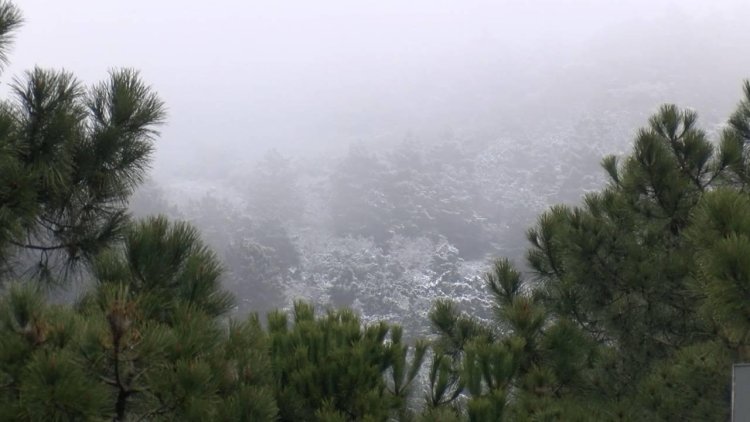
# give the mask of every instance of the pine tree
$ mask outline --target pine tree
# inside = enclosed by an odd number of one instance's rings
[[[0,264],[6,267],[9,257],[8,249],[12,240],[17,238],[21,235],[23,225],[31,220],[35,212],[36,202],[33,193],[33,178],[25,172],[22,164],[17,157],[21,151],[8,139],[13,133],[15,129],[15,124],[7,112],[0,114],[0,134],[3,140],[0,144],[0,185]],[[0,6],[0,64],[5,65],[8,60],[7,54],[13,39],[14,32],[21,23],[22,19],[20,11],[11,3],[3,2]],[[7,103],[4,108],[10,108]]]
[[[268,342],[257,316],[227,324],[223,318],[233,305],[232,297],[220,287],[221,265],[191,226],[156,217],[132,224],[125,210],[128,196],[143,178],[156,133],[154,127],[164,119],[163,104],[132,70],[113,71],[108,81],[86,90],[70,73],[35,69],[13,84],[14,99],[0,105],[0,249],[4,272],[0,276],[4,286],[0,308],[0,420],[275,420],[278,412],[273,393]],[[92,282],[76,305],[47,303],[47,292],[35,283],[8,283],[11,277],[24,275],[30,255],[36,262],[32,267],[39,276],[58,281],[70,270],[86,269],[79,273]],[[0,3],[0,58],[4,59],[12,31],[20,22],[20,11],[8,2]]]
[[[4,420],[67,420],[90,419],[137,420],[236,420],[275,421],[278,410],[274,397],[269,340],[257,317],[251,316],[243,322],[226,322],[218,318],[228,312],[231,297],[217,286],[219,267],[215,257],[202,246],[193,229],[182,223],[169,224],[162,218],[152,218],[129,229],[123,249],[100,256],[95,263],[96,285],[75,305],[47,305],[42,293],[35,285],[13,285],[0,304],[3,313],[0,322],[0,372],[3,382],[0,404]]]
[[[0,390],[0,420],[80,420],[93,419],[102,414],[108,398],[106,393],[81,363],[76,352],[76,339],[86,323],[69,308],[56,307],[46,304],[38,289],[29,285],[11,285],[0,301],[0,375],[3,381]]]
[[[745,83],[744,97],[715,146],[697,125],[697,114],[671,105],[663,106],[636,135],[632,153],[622,160],[609,156],[601,162],[610,179],[603,191],[586,195],[578,207],[555,206],[541,216],[527,235],[531,245],[527,257],[533,279],[524,278],[507,260],[499,260],[485,278],[496,305],[496,326],[486,326],[442,302],[434,308],[430,318],[441,337],[437,350],[453,359],[450,368],[469,397],[465,410],[472,420],[526,419],[607,420],[653,419],[664,420],[724,420],[728,414],[729,381],[727,374],[730,363],[747,358],[747,301],[744,293],[750,259],[747,228],[747,146],[750,139],[750,84]]]
[[[316,316],[313,306],[298,301],[294,308],[294,320],[291,326],[285,314],[278,312],[270,314],[268,318],[272,363],[276,385],[276,396],[280,411],[280,419],[286,421],[306,420],[317,421],[340,420],[344,421],[357,420],[384,421],[396,416],[404,420],[408,417],[408,398],[413,384],[426,353],[426,344],[418,343],[413,349],[402,343],[402,332],[400,327],[380,323],[364,326],[358,316],[349,310],[328,311],[325,315]]]
[[[0,109],[0,219],[3,228],[0,237],[1,256],[6,271],[11,270],[17,275],[32,274],[52,280],[76,267],[76,263],[88,263],[101,251],[117,242],[127,224],[126,201],[133,190],[142,180],[152,151],[156,125],[163,121],[165,114],[164,104],[151,89],[141,81],[137,72],[127,69],[112,71],[108,80],[90,88],[84,87],[71,73],[36,68],[12,83],[12,98],[2,102]],[[5,56],[12,33],[20,24],[20,11],[9,3],[3,2],[0,6],[0,52]]]

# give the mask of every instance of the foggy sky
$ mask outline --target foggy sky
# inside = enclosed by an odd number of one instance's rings
[[[628,28],[629,22],[650,22],[668,17],[690,23],[707,19],[739,20],[750,14],[750,7],[743,1],[584,1],[433,1],[240,1],[76,0],[72,1],[16,0],[26,18],[10,54],[11,64],[2,77],[3,85],[33,65],[70,70],[87,83],[99,82],[113,66],[139,68],[144,79],[156,89],[169,106],[168,122],[163,128],[155,168],[167,173],[176,162],[191,161],[207,150],[220,155],[254,154],[272,148],[303,150],[327,144],[403,136],[408,132],[490,125],[502,121],[502,113],[533,87],[517,86],[533,75],[541,82],[572,61],[583,59],[593,44],[611,28]],[[750,76],[750,69],[733,69],[726,84],[739,93],[740,78]],[[665,32],[666,46],[680,43]],[[639,45],[618,46],[624,55]]]

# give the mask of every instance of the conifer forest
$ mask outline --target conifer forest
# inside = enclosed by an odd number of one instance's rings
[[[0,421],[370,421],[440,422],[553,421],[727,421],[732,416],[732,365],[750,362],[750,78],[746,7],[740,2],[704,9],[701,2],[670,3],[658,13],[618,6],[629,18],[605,20],[597,2],[540,0],[538,8],[511,1],[477,7],[428,3],[441,13],[400,14],[407,3],[372,5],[291,4],[274,6],[164,2],[73,2],[70,6],[2,0],[0,8]],[[232,16],[277,16],[246,23],[287,34],[281,41],[268,34],[223,45],[209,32],[213,7],[224,13],[214,31],[243,31]],[[371,39],[361,34],[381,25],[395,32]],[[157,51],[175,61],[157,72]],[[132,19],[144,34],[117,29]],[[524,17],[506,18],[494,33],[494,14]],[[474,16],[484,16],[485,31],[474,28]],[[200,22],[187,30],[170,24],[190,21]],[[57,21],[45,31],[44,10]],[[258,77],[237,74],[256,65]],[[466,45],[455,37],[476,30]],[[181,51],[180,37],[190,37],[189,50]],[[63,57],[91,57],[87,65]],[[87,33],[91,21],[101,32]]]

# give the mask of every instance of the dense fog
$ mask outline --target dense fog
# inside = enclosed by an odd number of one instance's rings
[[[121,2],[24,0],[25,25],[11,53],[12,63],[3,81],[35,65],[68,69],[90,84],[102,79],[111,66],[134,67],[159,93],[170,107],[167,123],[162,127],[150,180],[134,197],[130,208],[137,216],[162,213],[194,222],[225,263],[225,284],[240,297],[237,312],[266,311],[303,297],[316,303],[350,306],[367,317],[403,322],[411,335],[428,331],[425,315],[436,298],[447,297],[475,310],[489,305],[480,277],[492,258],[505,254],[522,265],[526,230],[539,212],[556,203],[576,203],[585,192],[600,188],[605,178],[598,164],[604,155],[626,152],[637,129],[665,101],[698,110],[703,128],[714,134],[737,101],[743,78],[750,77],[750,33],[745,29],[750,3],[742,1],[464,1],[186,2],[127,1]]]

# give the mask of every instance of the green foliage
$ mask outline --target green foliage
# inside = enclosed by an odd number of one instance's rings
[[[731,185],[738,188],[744,192],[746,192],[750,183],[750,151],[748,147],[750,140],[750,81],[745,81],[743,87],[744,97],[738,105],[735,111],[729,118],[729,126],[723,131],[720,144],[721,148],[721,159],[722,163],[728,170],[726,178]]]
[[[747,359],[750,328],[747,287],[750,276],[750,200],[747,196],[750,84],[745,83],[744,97],[715,146],[697,126],[697,114],[671,105],[663,106],[637,134],[631,154],[623,158],[607,157],[601,162],[610,179],[603,191],[588,194],[579,207],[556,206],[540,216],[536,225],[527,232],[531,246],[526,256],[535,280],[531,284],[506,260],[498,260],[485,279],[496,305],[496,323],[489,325],[480,324],[467,315],[461,315],[450,303],[438,302],[430,316],[440,338],[436,344],[453,358],[450,371],[459,375],[468,399],[465,415],[476,420],[635,420],[726,420],[728,409],[730,363]]]
[[[732,394],[728,376],[732,361],[730,354],[726,347],[718,342],[707,342],[697,344],[681,349],[670,359],[655,364],[652,373],[640,381],[636,403],[641,407],[644,418],[671,421],[695,420],[706,421],[722,421],[730,418],[727,398]]]
[[[391,337],[388,346],[389,361],[391,365],[389,377],[387,377],[390,392],[399,402],[402,409],[406,408],[408,398],[416,378],[423,364],[428,348],[427,343],[421,340],[416,343],[412,350],[408,345],[402,343],[403,329],[399,326],[393,326],[391,329]],[[409,360],[411,354],[411,363]]]
[[[273,421],[277,419],[278,409],[273,390],[273,377],[268,336],[263,330],[257,317],[253,315],[241,323],[230,321],[228,337],[220,350],[213,358],[214,374],[223,374],[219,379],[218,390],[224,398],[215,416],[218,421]]]
[[[706,195],[694,215],[695,225],[687,232],[697,251],[696,258],[697,265],[696,276],[693,288],[702,292],[706,296],[700,308],[705,318],[712,322],[725,340],[738,347],[744,348],[748,344],[750,329],[750,311],[747,306],[748,300],[747,286],[750,275],[748,264],[750,251],[750,219],[747,214],[750,209],[750,199],[746,194],[727,189],[719,189]],[[743,358],[748,358],[747,353],[743,353]]]
[[[266,336],[255,316],[242,323],[231,322],[226,330],[217,320],[231,305],[231,298],[219,285],[220,268],[215,257],[201,242],[193,228],[183,223],[170,224],[160,216],[142,222],[129,229],[122,250],[110,251],[96,262],[94,273],[98,278],[97,288],[80,302],[79,308],[90,323],[80,345],[88,364],[114,392],[113,412],[119,420],[131,413],[151,418],[166,416],[183,420],[204,420],[211,419],[236,420],[250,417],[254,420],[274,420],[277,410],[271,391],[270,366]],[[244,402],[244,398],[261,398],[265,400]]]
[[[429,372],[429,393],[426,398],[426,406],[428,414],[439,409],[444,409],[449,405],[453,404],[462,392],[464,385],[459,373],[452,365],[453,359],[441,350],[437,348],[434,352]]]
[[[430,408],[424,411],[416,420],[420,422],[458,422],[465,420],[461,416],[459,412],[454,409],[447,407],[441,407],[439,408]]]
[[[12,99],[0,103],[0,227],[0,256],[7,272],[23,273],[31,268],[36,275],[54,281],[70,272],[80,262],[88,263],[102,251],[118,242],[127,224],[126,204],[128,197],[142,180],[152,152],[156,126],[162,122],[165,116],[164,105],[152,90],[141,81],[137,72],[127,69],[111,71],[108,81],[87,89],[71,73],[36,68],[14,81],[11,87]],[[20,14],[14,6],[4,2],[0,6],[0,58],[4,61],[12,32],[20,23]],[[10,261],[19,255],[24,258],[25,264]]]
[[[3,382],[0,394],[0,415],[5,420],[63,420],[88,419],[100,414],[109,396],[97,384],[97,380],[89,374],[76,351],[77,338],[83,322],[69,309],[47,305],[38,290],[30,286],[11,285],[0,303],[2,341],[0,339],[0,372]]]
[[[383,322],[367,325],[350,309],[331,310],[319,315],[312,304],[296,302],[292,314],[271,312],[265,330],[256,314],[243,321],[221,319],[233,308],[232,297],[221,288],[222,266],[192,226],[155,216],[132,224],[124,208],[130,195],[143,178],[165,107],[132,70],[112,71],[108,81],[87,90],[71,73],[36,68],[12,84],[13,99],[0,104],[0,260],[4,276],[22,271],[30,253],[37,275],[56,281],[82,261],[87,271],[78,273],[91,282],[75,306],[49,304],[37,284],[5,283],[0,303],[0,420],[134,420],[361,421],[636,420],[723,420],[728,417],[729,365],[750,358],[750,197],[750,81],[744,84],[744,96],[715,145],[697,125],[697,113],[665,104],[636,135],[631,155],[601,161],[610,181],[600,192],[588,194],[579,206],[554,206],[528,231],[530,278],[505,259],[497,260],[484,279],[495,305],[494,321],[489,324],[462,311],[450,301],[438,301],[429,316],[438,336],[430,349],[424,340],[407,346],[400,327]],[[417,193],[425,190],[416,174],[393,174],[374,156],[353,150],[334,184],[332,203],[343,218],[335,228],[342,233],[367,234],[383,245],[395,233],[409,235],[418,225],[445,225],[456,243],[482,233],[482,218],[460,218],[471,202],[455,194],[433,217]],[[258,272],[259,277],[292,267],[300,259],[281,226],[266,235],[285,258]],[[274,177],[289,190],[274,200],[273,209],[254,211],[271,219],[277,211],[298,217],[290,200],[297,180],[283,168]],[[9,42],[21,16],[15,7],[0,2],[0,62],[6,63]],[[411,399],[428,356],[426,403],[423,414],[415,414]],[[394,192],[383,220],[368,218],[385,191]],[[286,161],[271,155],[267,171]],[[265,259],[260,249],[250,256],[251,264]],[[407,149],[396,160],[414,158]],[[353,178],[360,171],[370,177]]]
[[[405,415],[409,390],[416,376],[426,352],[426,345],[418,343],[413,352],[401,342],[402,332],[399,327],[389,327],[385,322],[365,327],[355,314],[348,310],[330,311],[317,318],[311,305],[297,301],[294,308],[294,321],[290,326],[285,315],[278,312],[269,315],[269,332],[271,344],[272,363],[281,420],[386,420],[392,415]]]
[[[0,373],[2,381],[0,396],[2,420],[128,420],[132,419],[227,420],[275,420],[278,410],[273,394],[268,343],[256,317],[224,327],[218,318],[232,308],[232,297],[221,288],[221,266],[215,255],[203,244],[193,226],[156,217],[129,225],[124,209],[127,196],[140,181],[152,148],[153,124],[161,120],[162,104],[132,71],[112,72],[111,80],[86,93],[70,74],[38,70],[29,73],[27,84],[16,83],[19,108],[9,108],[7,135],[0,159],[4,179],[12,189],[0,190],[14,200],[3,201],[2,217],[18,224],[3,233],[5,244],[40,251],[43,260],[51,259],[54,252],[65,250],[66,260],[84,258],[91,266],[90,276],[95,280],[75,307],[47,305],[43,292],[33,285],[8,285],[0,305]],[[40,268],[53,277],[46,260]]]
[[[127,285],[131,294],[140,296],[145,311],[152,317],[168,321],[171,308],[177,303],[188,303],[212,316],[219,316],[230,310],[233,304],[231,295],[223,291],[220,284],[221,266],[215,254],[202,243],[196,229],[185,223],[170,223],[165,217],[152,217],[138,223],[126,232],[122,249],[112,249],[100,255],[94,263],[93,272],[100,283]]]
[[[82,366],[75,361],[76,356],[68,351],[55,351],[39,350],[34,353],[25,367],[20,379],[18,403],[20,418],[31,420],[79,420],[92,419],[100,415],[105,405],[108,396],[86,372]]]
[[[72,271],[90,281],[76,305],[50,305],[35,284],[9,284],[0,301],[0,418],[4,420],[246,420],[251,421],[296,420],[386,420],[392,417],[410,418],[407,402],[428,347],[421,341],[413,348],[402,343],[402,329],[381,323],[366,327],[353,312],[341,309],[316,318],[312,305],[297,303],[291,328],[281,313],[270,314],[267,332],[254,314],[243,322],[220,320],[233,306],[232,296],[221,287],[222,268],[215,254],[205,246],[194,227],[155,216],[132,224],[125,210],[128,197],[143,179],[153,147],[156,126],[164,119],[164,105],[131,69],[112,71],[109,80],[87,89],[69,72],[35,69],[13,83],[13,100],[0,104],[0,254],[5,276],[23,272],[31,256],[36,273],[55,282]],[[0,3],[0,60],[4,60],[12,31],[20,21],[20,14],[10,3]],[[289,266],[299,257],[285,244]]]
[[[161,312],[156,312],[153,292],[132,278],[102,281],[75,308],[47,305],[38,290],[30,286],[12,286],[1,302],[0,338],[3,346],[0,355],[0,372],[4,381],[0,402],[5,403],[2,414],[11,420],[146,419],[213,420],[276,420],[277,409],[273,394],[268,343],[257,319],[253,317],[242,323],[232,322],[225,328],[205,304],[181,293],[184,285],[195,286],[212,281],[195,272],[188,272],[177,277],[159,272],[169,280],[180,280],[175,284],[158,286],[169,303]],[[141,225],[132,230],[149,230],[149,225]],[[189,250],[188,243],[178,249]]]

